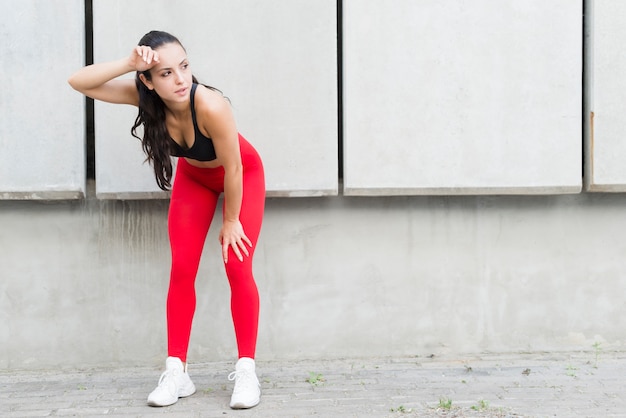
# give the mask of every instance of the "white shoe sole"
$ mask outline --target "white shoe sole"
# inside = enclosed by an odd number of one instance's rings
[[[252,408],[256,406],[260,403],[260,398],[258,398],[251,404],[246,404],[242,402],[238,402],[233,404],[231,402],[230,407],[232,409],[248,409]]]
[[[187,388],[187,390],[182,392],[183,393],[179,394],[178,398],[174,399],[172,402],[160,403],[156,401],[148,399],[147,404],[148,405],[154,407],[164,407],[169,406],[175,404],[178,400],[178,399],[187,397],[193,395],[196,391],[195,385],[192,384],[192,386]]]

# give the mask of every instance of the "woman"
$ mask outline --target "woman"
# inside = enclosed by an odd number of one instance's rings
[[[238,133],[228,100],[216,89],[198,84],[191,71],[185,49],[176,37],[162,31],[151,31],[143,37],[127,58],[84,67],[69,78],[69,84],[76,90],[91,98],[107,102],[139,106],[139,112],[131,132],[141,141],[148,160],[153,166],[158,186],[165,191],[171,187],[172,169],[171,156],[179,157],[169,208],[168,223],[172,260],[167,306],[168,358],[157,387],[147,398],[150,406],[168,406],[195,392],[195,387],[187,372],[187,351],[196,301],[194,284],[204,243],[220,193],[224,193],[223,225],[219,234],[224,265],[231,289],[231,308],[239,354],[235,370],[229,377],[235,384],[230,404],[233,409],[256,407],[260,400],[260,386],[255,371],[254,360],[258,327],[259,295],[252,273],[252,261],[263,218],[265,195],[264,173],[262,163],[255,149]],[[136,80],[121,79],[117,77],[136,70]],[[137,128],[143,126],[143,138],[137,136]]]

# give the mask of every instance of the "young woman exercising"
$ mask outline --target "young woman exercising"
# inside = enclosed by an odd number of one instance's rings
[[[165,369],[156,388],[147,398],[150,406],[166,406],[175,403],[179,398],[192,395],[196,389],[187,372],[187,352],[196,301],[194,284],[205,240],[220,194],[224,193],[223,222],[219,237],[224,265],[231,289],[231,309],[239,355],[235,370],[229,377],[235,384],[230,404],[235,409],[254,407],[260,400],[260,386],[256,375],[254,362],[258,327],[259,296],[252,272],[252,261],[263,218],[265,197],[264,173],[262,163],[255,149],[238,133],[229,102],[217,89],[199,84],[192,74],[186,52],[179,40],[167,32],[151,31],[142,38],[127,58],[83,67],[67,80],[73,88],[91,98],[112,103],[136,105],[139,111],[131,133],[141,140],[143,149],[154,169],[157,185],[164,190],[172,189],[168,218],[168,226],[172,259],[167,305],[168,356]],[[171,156],[179,157],[173,186]],[[129,72],[136,72],[135,80],[117,78]],[[143,137],[137,135],[139,127],[143,127]]]

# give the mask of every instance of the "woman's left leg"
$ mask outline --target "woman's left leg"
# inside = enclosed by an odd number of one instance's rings
[[[231,309],[238,349],[239,357],[234,372],[229,375],[229,380],[236,380],[229,406],[234,409],[252,408],[260,402],[260,385],[256,374],[254,361],[258,329],[259,309],[259,296],[257,287],[253,276],[252,265],[260,231],[263,217],[265,203],[265,183],[262,163],[256,151],[244,138],[240,136],[240,145],[243,168],[243,191],[241,207],[239,218],[245,233],[252,243],[252,247],[248,249],[249,255],[243,257],[243,261],[239,261],[233,250],[229,248],[228,262],[224,265],[231,289]]]
[[[259,307],[259,296],[252,269],[253,259],[261,227],[264,212],[265,200],[265,183],[263,166],[256,152],[248,154],[242,152],[242,157],[244,164],[243,187],[243,195],[240,213],[240,221],[247,236],[252,243],[248,257],[244,256],[243,261],[239,261],[230,247],[229,251],[228,262],[225,267],[231,290],[231,309],[238,349],[239,358],[246,357],[254,359],[255,355],[258,329]]]

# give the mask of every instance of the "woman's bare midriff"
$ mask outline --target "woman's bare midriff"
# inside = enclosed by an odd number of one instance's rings
[[[184,159],[191,165],[200,168],[216,168],[222,166],[221,162],[218,159],[210,161],[200,161],[188,158]]]

